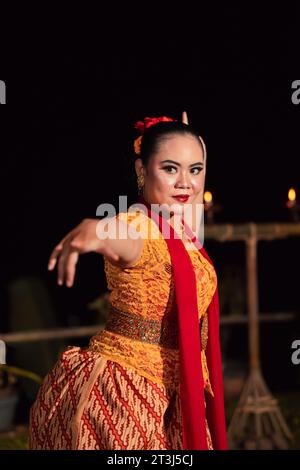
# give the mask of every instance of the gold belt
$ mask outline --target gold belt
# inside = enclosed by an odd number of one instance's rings
[[[122,311],[110,305],[109,310],[109,315],[105,329],[109,331],[129,337],[133,339],[163,346],[170,348],[178,348],[178,323],[174,319],[166,318],[161,321],[147,319],[131,313]]]
[[[114,307],[110,303],[109,308],[109,314],[105,329],[112,332],[129,337],[136,340],[159,345],[169,348],[179,348],[178,337],[178,323],[177,318],[165,317],[160,321],[147,319],[135,314],[122,311]],[[201,348],[205,350],[207,341],[207,316],[206,314],[200,322],[201,332]]]

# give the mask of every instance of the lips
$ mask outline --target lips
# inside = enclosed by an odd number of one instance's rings
[[[173,198],[180,202],[187,202],[188,198],[189,200],[189,195],[180,195],[176,196],[173,196]]]

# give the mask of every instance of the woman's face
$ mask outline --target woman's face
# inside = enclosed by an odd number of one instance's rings
[[[157,153],[153,154],[148,163],[147,168],[143,168],[145,184],[144,189],[144,197],[149,204],[155,204],[171,206],[174,213],[181,213],[184,205],[189,204],[203,203],[203,196],[205,176],[205,165],[203,151],[199,141],[191,135],[171,135],[163,139],[159,145]],[[136,169],[138,175],[142,169],[141,159],[136,164]],[[187,196],[179,200],[178,196]]]

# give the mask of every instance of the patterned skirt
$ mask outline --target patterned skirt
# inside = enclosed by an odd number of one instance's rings
[[[92,350],[71,347],[62,354],[60,359],[46,377],[38,393],[37,399],[30,410],[29,448],[40,450],[182,450],[182,435],[179,393],[177,389],[168,390],[162,385],[145,378],[133,370],[101,356]],[[208,448],[213,449],[208,427],[206,424]]]

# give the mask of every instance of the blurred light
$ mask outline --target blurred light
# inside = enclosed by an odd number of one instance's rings
[[[289,189],[288,193],[288,197],[289,201],[291,201],[292,202],[296,200],[296,191],[292,188],[290,189]]]
[[[205,203],[211,203],[213,198],[212,197],[212,193],[208,191],[207,190],[204,194],[204,199]]]

